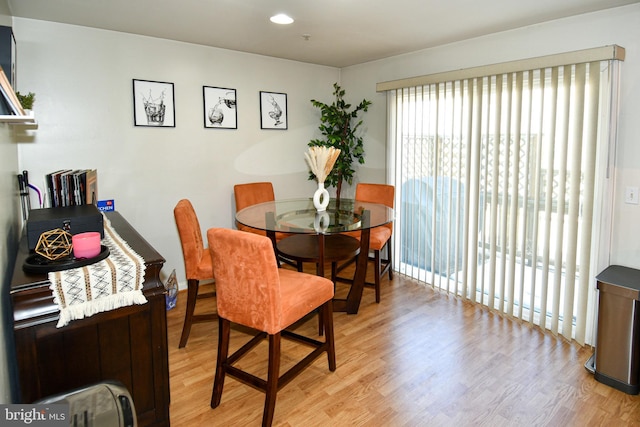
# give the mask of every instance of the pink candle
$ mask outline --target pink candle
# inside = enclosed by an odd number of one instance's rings
[[[86,232],[84,233],[80,233],[72,236],[72,242],[74,257],[77,258],[93,258],[100,254],[101,250],[101,238],[99,232]]]

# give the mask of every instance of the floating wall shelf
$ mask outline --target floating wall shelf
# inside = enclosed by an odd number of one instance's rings
[[[37,124],[36,120],[34,115],[0,115],[0,123],[19,124]]]

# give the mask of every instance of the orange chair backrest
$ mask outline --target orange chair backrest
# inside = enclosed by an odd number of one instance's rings
[[[382,184],[358,183],[356,187],[355,200],[371,203],[380,203],[392,208],[394,207],[395,189],[394,185]],[[392,230],[392,223],[385,225]]]
[[[234,186],[234,191],[236,210],[237,212],[246,207],[261,203],[275,200],[275,196],[272,183],[270,182],[256,182],[254,183],[238,184]]]
[[[174,215],[181,243],[187,279],[199,279],[198,274],[199,263],[202,258],[205,251],[199,222],[194,209],[190,201],[185,198],[179,201],[174,209]]]
[[[212,228],[206,231],[214,270],[216,274],[216,294],[218,315],[224,319],[272,334],[280,331],[281,309],[280,280],[275,256],[271,240],[265,236],[224,228]]]

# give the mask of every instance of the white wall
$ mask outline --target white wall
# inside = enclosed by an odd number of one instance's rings
[[[276,197],[303,197],[312,195],[315,185],[309,180],[304,155],[309,140],[318,136],[319,112],[309,102],[313,97],[330,103],[333,83],[339,80],[338,69],[165,40],[34,20],[13,18],[19,56],[18,90],[36,92],[35,112],[39,125],[33,140],[26,140],[19,146],[20,168],[30,171],[32,181],[58,169],[94,168],[98,169],[99,199],[115,199],[115,206],[167,260],[163,271],[167,276],[174,267],[184,287],[184,273],[182,256],[172,209],[180,198],[190,198],[195,207],[203,229],[214,226],[233,227],[233,209],[232,186],[237,183],[265,180],[273,181]],[[175,83],[176,128],[135,127],[133,123],[132,78]],[[204,129],[202,85],[237,89],[238,130]],[[260,130],[258,94],[261,90],[288,94],[288,130]]]
[[[353,98],[365,97],[374,101],[367,117],[368,132],[367,136],[369,144],[366,148],[369,157],[367,166],[383,164],[386,135],[386,118],[385,95],[375,93],[375,83],[421,75],[589,48],[615,44],[626,48],[626,59],[623,64],[617,159],[615,173],[615,195],[613,222],[613,236],[610,264],[619,264],[640,269],[640,206],[624,204],[623,199],[625,186],[640,186],[640,144],[638,140],[640,133],[640,36],[640,3],[601,12],[578,16],[483,37],[343,69],[341,73],[341,83]]]

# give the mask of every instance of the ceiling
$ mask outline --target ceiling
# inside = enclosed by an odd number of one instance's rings
[[[570,16],[639,2],[639,0],[322,0],[30,0],[6,0],[12,16],[72,24],[174,40],[335,67],[344,67],[466,39]],[[277,13],[286,13],[296,20],[293,24],[282,26],[270,23],[269,17]]]

